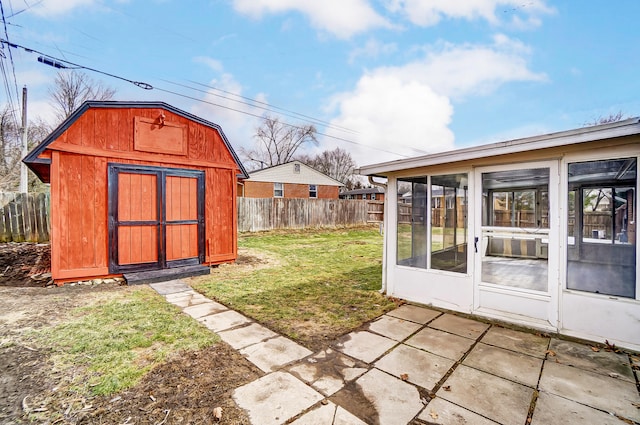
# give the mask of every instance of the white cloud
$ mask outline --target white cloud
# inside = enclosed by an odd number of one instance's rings
[[[400,73],[406,74],[404,78],[414,78],[418,75],[421,80],[429,83],[436,92],[459,99],[465,96],[488,94],[501,84],[512,81],[547,81],[547,76],[543,73],[535,73],[528,68],[527,61],[528,48],[517,41],[512,41],[503,36],[497,36],[494,40],[494,44],[485,46],[473,45],[446,45],[438,50],[430,50],[423,61],[414,62],[400,69]]]
[[[393,53],[397,51],[397,44],[393,43],[382,43],[377,40],[373,39],[369,39],[364,46],[357,48],[352,50],[349,56],[349,63],[353,63],[358,57],[372,58],[376,59],[381,56],[386,55]]]
[[[449,127],[453,114],[452,102],[473,95],[486,95],[502,84],[519,81],[545,81],[546,75],[532,72],[528,67],[526,59],[529,49],[523,43],[498,35],[492,45],[444,45],[429,48],[423,59],[400,66],[377,68],[363,75],[353,90],[332,98],[334,108],[338,110],[338,115],[331,123],[359,132],[339,136],[373,148],[358,147],[352,151],[358,165],[401,158],[387,153],[391,151],[403,155],[414,156],[419,153],[411,148],[429,152],[448,150],[454,147],[454,136]],[[328,139],[322,142],[331,145],[338,143]]]
[[[371,7],[367,0],[328,0],[320,1],[298,0],[233,0],[234,9],[239,12],[257,19],[268,13],[275,14],[296,11],[308,17],[314,27],[332,34],[339,38],[348,38],[355,34],[375,28],[385,27],[390,28],[391,24]]]
[[[57,126],[59,124],[59,120],[55,112],[53,107],[50,102],[46,100],[39,99],[37,100],[29,100],[27,114],[29,121],[37,120],[39,119],[44,121],[53,127]]]
[[[387,0],[386,5],[389,11],[402,14],[412,23],[419,26],[432,26],[447,18],[473,20],[483,19],[494,25],[505,21],[512,22],[516,25],[523,26],[527,23],[531,25],[539,25],[540,21],[536,17],[537,15],[552,13],[554,9],[546,5],[545,0],[530,0],[526,2],[519,0],[434,0],[427,1],[420,0]],[[528,16],[524,21],[521,15]]]
[[[224,68],[223,67],[222,63],[218,60],[209,57],[199,56],[194,58],[194,62],[206,65],[207,66],[212,70],[216,72],[222,72]]]
[[[339,116],[330,124],[354,130],[358,134],[330,132],[338,137],[359,142],[355,145],[338,140],[324,139],[322,149],[331,149],[334,145],[348,148],[355,160],[359,165],[417,155],[422,153],[445,150],[453,146],[453,134],[447,127],[450,122],[453,111],[452,105],[447,97],[435,93],[427,84],[414,80],[407,80],[394,73],[376,72],[362,77],[353,91],[342,95],[337,101],[339,105]]]
[[[191,112],[198,116],[220,125],[223,131],[237,153],[241,147],[251,148],[254,142],[255,129],[260,123],[260,119],[252,115],[261,116],[264,111],[260,108],[244,104],[245,100],[241,99],[240,96],[246,96],[243,92],[243,87],[230,73],[222,73],[221,75],[211,80],[209,85],[220,90],[211,89],[205,94],[201,102],[197,102],[193,107]],[[259,94],[254,98],[258,101],[266,103],[266,98],[263,94]],[[223,65],[219,65],[221,71]],[[214,63],[220,63],[214,60]],[[242,113],[237,111],[247,112]]]
[[[29,10],[32,12],[42,16],[59,15],[65,14],[78,7],[89,6],[97,4],[96,0],[44,0],[36,4]]]

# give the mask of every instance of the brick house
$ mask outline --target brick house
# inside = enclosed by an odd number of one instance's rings
[[[369,188],[355,189],[341,192],[339,196],[342,199],[367,200],[371,200],[384,201],[385,192],[382,188],[378,187]]]
[[[344,184],[298,161],[287,163],[251,172],[248,179],[238,183],[238,196],[250,198],[299,198],[322,199],[338,199],[340,189]]]

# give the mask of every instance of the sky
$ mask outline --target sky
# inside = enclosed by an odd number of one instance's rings
[[[599,118],[620,112],[629,117],[640,116],[640,28],[636,22],[640,12],[639,0],[257,0],[1,0],[4,25],[1,39],[25,48],[2,45],[4,81],[0,102],[19,110],[22,87],[28,86],[28,117],[54,121],[49,94],[57,72],[67,72],[37,62],[41,55],[94,70],[86,71],[91,78],[116,90],[115,101],[162,101],[220,125],[235,150],[252,147],[256,142],[253,136],[265,113],[297,127],[313,123],[318,132],[318,146],[308,145],[301,152],[312,154],[338,147],[348,150],[359,166],[581,127]],[[154,88],[146,91],[130,82],[144,82]]]

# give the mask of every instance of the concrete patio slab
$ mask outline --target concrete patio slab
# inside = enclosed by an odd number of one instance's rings
[[[613,413],[634,421],[640,421],[640,410],[635,406],[640,404],[640,396],[634,383],[606,376],[574,367],[547,361],[541,376],[539,387],[541,391],[551,393],[577,402],[582,404]]]
[[[356,381],[357,386],[361,389],[362,394],[370,401],[378,416],[378,423],[381,425],[405,425],[415,417],[424,406],[420,400],[420,396],[416,387],[393,377],[377,369],[372,369]]]
[[[198,293],[194,291],[191,293],[180,293],[167,295],[167,301],[183,309],[187,307],[205,303],[211,302],[211,300]],[[185,294],[182,297],[181,294]]]
[[[248,359],[252,363],[265,372],[271,372],[279,369],[288,364],[313,354],[311,351],[282,336],[280,336],[246,347],[239,352]]]
[[[439,425],[496,425],[496,422],[492,421],[477,414],[454,404],[441,398],[437,397],[431,400],[425,409],[421,413],[418,418],[430,424]]]
[[[417,306],[405,305],[370,323],[368,329],[354,332],[342,338],[333,349],[324,350],[316,354],[191,289],[184,281],[176,280],[151,285],[159,294],[213,331],[268,375],[235,390],[232,396],[239,407],[246,410],[252,424],[284,424],[295,419],[294,424],[360,425],[369,423],[405,425],[415,420],[433,424],[475,424],[479,425],[525,423],[535,386],[539,389],[532,425],[581,423],[612,425],[626,421],[640,424],[640,397],[628,356],[600,350],[592,350],[590,346],[501,327]],[[426,407],[417,387],[432,389],[466,353],[466,358],[447,379]],[[632,355],[632,363],[640,366],[640,357]],[[537,380],[543,366],[542,378]]]
[[[222,340],[229,344],[233,348],[238,350],[274,337],[279,335],[265,327],[255,323],[253,323],[247,326],[220,332],[218,334]]]
[[[240,326],[252,323],[251,320],[237,312],[232,310],[225,311],[197,319],[213,332],[218,332],[231,329]]]
[[[423,329],[406,341],[405,344],[431,352],[441,356],[458,361],[470,348],[473,345],[474,341],[470,339],[428,327]]]
[[[411,305],[406,304],[398,308],[387,313],[388,315],[420,324],[425,324],[442,314],[441,312],[434,310],[422,307]]]
[[[365,331],[359,331],[348,334],[340,343],[336,344],[336,349],[345,354],[367,363],[371,363],[395,345],[397,342],[391,339],[384,337]]]
[[[539,358],[526,355],[480,343],[478,343],[468,355],[462,363],[466,365],[492,374],[507,379],[535,388],[537,386],[541,368],[544,360]]]
[[[275,425],[282,424],[294,417],[323,399],[322,395],[288,373],[282,372],[274,372],[236,389],[233,393],[233,398],[239,407],[246,410],[252,424]]]
[[[172,293],[171,293],[164,295],[166,300],[171,303],[177,300],[181,300],[189,297],[193,297],[195,295],[200,295],[199,293],[191,289],[190,290]]]
[[[293,422],[292,425],[365,425],[367,424],[341,407],[330,402],[326,405],[321,405],[320,407],[308,412]]]
[[[149,286],[158,292],[159,294],[164,295],[172,294],[192,290],[190,286],[183,281],[179,279],[173,280],[162,282],[150,284]]]
[[[299,418],[292,422],[291,425],[332,425],[336,410],[337,406],[334,404],[329,402],[327,405],[322,405],[306,413]]]
[[[325,395],[329,396],[340,390],[347,383],[355,379],[365,373],[368,369],[366,364],[352,360],[352,359],[334,350],[328,349],[320,352],[302,362],[295,365],[289,368],[289,372]]]
[[[448,313],[437,318],[429,324],[429,327],[452,333],[467,338],[476,339],[481,336],[490,325],[469,319],[464,318]]]
[[[376,362],[374,366],[399,378],[403,377],[410,382],[430,390],[440,381],[456,361],[449,359],[402,344]]]
[[[502,424],[525,424],[534,389],[522,385],[460,364],[435,395],[461,406],[478,414]]]
[[[369,331],[379,334],[397,341],[402,341],[415,332],[420,329],[422,325],[409,321],[385,315],[370,323],[368,326]]]
[[[573,366],[581,369],[624,380],[631,382],[636,382],[626,354],[617,354],[613,352],[602,349],[595,351],[589,345],[553,338],[550,344],[550,348],[555,354],[555,359],[561,364]]]
[[[493,326],[483,337],[481,342],[513,351],[544,359],[549,345],[550,338],[539,336],[534,334],[496,326]]]
[[[333,425],[367,425],[367,424],[343,408],[339,406],[337,406],[335,415]]]
[[[569,424],[592,425],[621,425],[625,423],[616,417],[609,414],[552,394],[540,392],[536,403],[536,407],[532,417],[531,425],[564,425]]]
[[[225,306],[214,301],[210,301],[205,303],[199,304],[184,308],[183,311],[194,319],[198,319],[206,316],[228,310],[229,309]]]

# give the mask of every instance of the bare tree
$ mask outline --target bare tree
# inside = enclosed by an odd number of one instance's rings
[[[313,125],[293,126],[282,122],[276,117],[265,116],[263,123],[256,130],[255,138],[256,140],[256,147],[249,150],[241,148],[240,152],[247,161],[255,164],[259,168],[266,166],[273,166],[283,164],[289,162],[293,159],[296,152],[301,146],[310,143],[317,145],[316,130]]]
[[[115,89],[105,86],[101,83],[90,78],[86,73],[66,70],[58,73],[54,81],[53,87],[48,90],[51,97],[51,103],[55,111],[57,117],[61,122],[65,119],[81,105],[84,101],[91,100],[103,101],[112,99],[115,93]]]
[[[616,113],[612,113],[607,116],[601,116],[585,123],[584,125],[585,127],[598,125],[616,122],[621,121],[627,118],[626,114],[624,114],[621,110]]]
[[[16,120],[9,106],[5,106],[0,113],[0,191],[15,191],[19,189],[20,175],[20,165],[22,150],[22,130],[20,125]],[[29,149],[33,147],[45,138],[51,130],[47,124],[43,121],[38,119],[29,123],[27,130],[27,137]],[[29,179],[29,191],[42,189],[43,184],[30,172]]]
[[[18,189],[20,175],[19,164],[21,153],[21,136],[20,127],[13,114],[9,106],[5,106],[0,114],[0,190],[5,191],[13,191]]]
[[[339,147],[333,150],[326,150],[313,157],[306,155],[300,155],[297,159],[315,169],[343,183],[348,186],[353,183],[354,177],[353,175],[356,164],[348,151]]]

